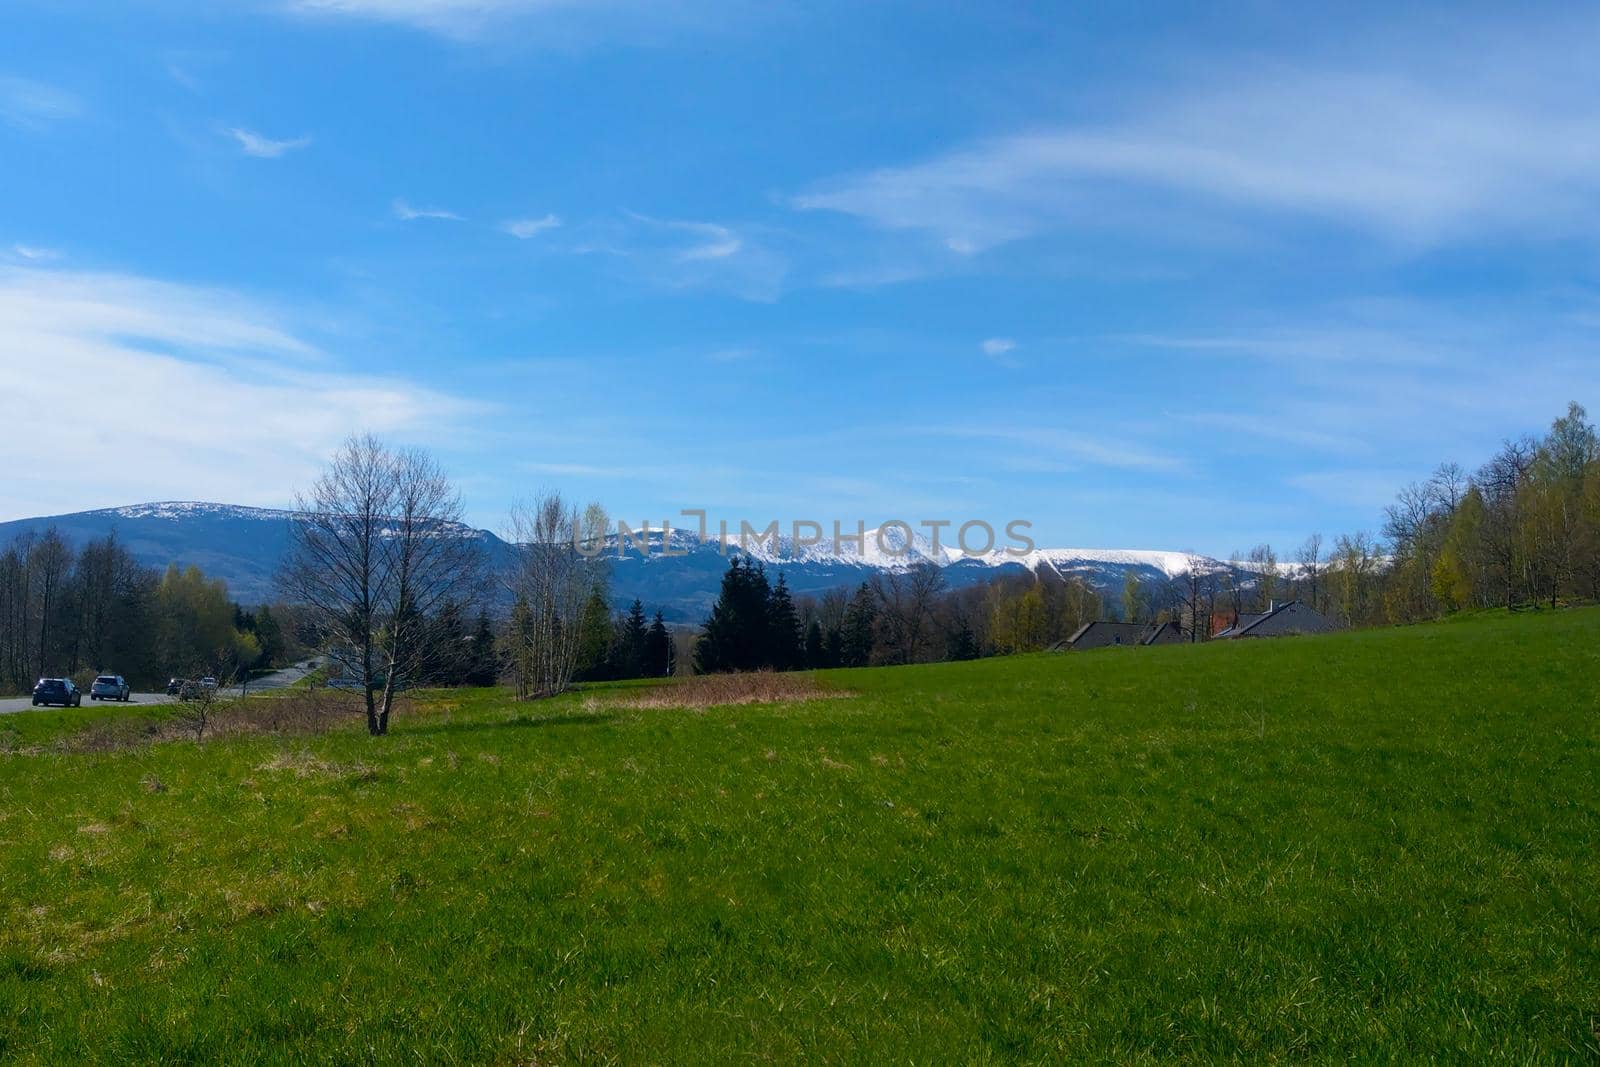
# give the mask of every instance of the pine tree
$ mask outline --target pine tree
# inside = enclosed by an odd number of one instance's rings
[[[424,648],[421,663],[422,681],[429,685],[454,686],[462,683],[468,667],[465,657],[466,632],[459,608],[453,601],[447,601],[423,629]]]
[[[611,658],[614,630],[603,588],[597,583],[592,589],[580,619],[579,646],[575,679],[587,681],[604,680],[611,672]]]
[[[637,597],[632,603],[620,629],[619,645],[621,654],[619,668],[619,677],[636,678],[645,676],[646,645],[649,626],[646,622],[642,603]]]
[[[760,563],[746,562],[735,556],[723,577],[718,599],[704,626],[695,651],[696,670],[702,673],[755,670],[769,664],[769,637],[771,590]]]
[[[849,667],[865,666],[871,662],[874,648],[874,633],[877,615],[876,599],[869,584],[862,583],[847,606],[841,637],[842,651],[841,664]]]
[[[804,649],[804,656],[805,664],[808,668],[815,669],[828,666],[822,628],[820,622],[814,619],[807,628]]]
[[[648,677],[667,677],[673,673],[674,648],[671,634],[665,625],[662,613],[658,610],[646,634],[643,661],[644,674]]]
[[[980,653],[976,636],[964,615],[962,615],[957,626],[947,634],[946,659],[958,661],[977,659]]]
[[[823,666],[831,668],[841,666],[843,662],[843,639],[841,630],[835,627],[827,630],[824,639],[824,659]]]
[[[487,611],[480,611],[471,641],[470,664],[464,683],[471,686],[485,687],[495,685],[501,673],[501,662],[491,621]]]
[[[780,573],[770,595],[768,616],[769,645],[766,663],[775,670],[784,671],[795,669],[801,665],[801,639],[798,618],[784,576]]]

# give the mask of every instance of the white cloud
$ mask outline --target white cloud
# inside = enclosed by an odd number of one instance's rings
[[[501,227],[505,232],[519,239],[530,239],[541,233],[561,226],[561,221],[555,214],[547,214],[541,218],[530,218],[507,220]]]
[[[31,131],[43,130],[61,121],[79,117],[84,111],[81,101],[75,95],[50,85],[18,77],[0,76],[0,120],[20,129]]]
[[[438,208],[418,208],[411,206],[405,199],[397,198],[392,203],[392,210],[396,217],[403,221],[426,219],[456,221],[465,221],[464,217],[452,211]]]
[[[1186,218],[1222,211],[1286,214],[1352,227],[1404,244],[1429,245],[1492,233],[1545,236],[1600,235],[1600,99],[1591,86],[1552,100],[1527,87],[1487,78],[1481,85],[1457,75],[1278,71],[1236,76],[1223,85],[1174,91],[1109,121],[1052,126],[987,140],[924,161],[840,178],[815,187],[791,201],[798,209],[843,212],[881,227],[929,232],[955,254],[969,254],[1054,228],[1134,221],[1157,196],[1180,205]]]
[[[625,211],[623,224],[601,224],[594,227],[594,237],[578,247],[580,253],[605,255],[628,265],[630,270],[651,284],[674,289],[712,289],[730,292],[746,300],[773,301],[780,294],[789,266],[787,257],[773,246],[778,236],[754,226],[738,226],[712,221],[661,218]]]
[[[963,425],[946,428],[942,432],[955,437],[990,441],[1000,446],[1002,451],[994,460],[1006,469],[1036,473],[1060,473],[1091,467],[1140,472],[1173,474],[1186,472],[1190,466],[1185,459],[1129,441],[1125,434],[1104,435],[1052,427],[995,424],[991,425]]]
[[[289,0],[286,9],[303,14],[342,16],[409,25],[417,28],[456,35],[476,33],[489,23],[510,16],[553,12],[582,6],[579,0]]]
[[[17,411],[56,413],[55,424],[0,437],[0,469],[7,471],[2,517],[46,514],[148,499],[200,498],[264,504],[281,503],[314,475],[328,453],[352,430],[413,437],[448,431],[470,408],[462,401],[401,380],[328,371],[322,353],[286,328],[272,312],[234,293],[124,275],[0,267],[0,392]]]
[[[299,150],[309,146],[313,141],[309,136],[280,140],[269,138],[246,129],[235,127],[224,131],[236,140],[244,154],[260,158],[277,158],[289,152]]]
[[[747,0],[276,0],[275,6],[288,13],[305,17],[340,18],[403,26],[466,42],[501,44],[512,39],[565,47],[588,45],[599,40],[650,43],[676,32],[717,33],[738,22],[741,16],[770,16],[779,5],[751,3]]]
[[[704,239],[679,253],[683,261],[711,260],[725,259],[740,252],[744,246],[743,240],[728,227],[707,223],[674,223],[677,227],[698,235]]]
[[[1007,338],[990,338],[983,341],[980,346],[982,353],[991,360],[1003,366],[1014,367],[1018,365],[1016,360],[1010,355],[1017,347],[1016,342]]]
[[[59,259],[62,254],[57,250],[40,246],[35,246],[22,243],[17,243],[12,246],[12,250],[15,255],[27,260],[38,262],[49,261]]]

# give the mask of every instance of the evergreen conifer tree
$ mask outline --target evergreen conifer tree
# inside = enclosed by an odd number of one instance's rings
[[[662,613],[658,610],[646,634],[644,658],[644,674],[648,677],[667,677],[673,673],[674,648],[671,634],[665,625]]]
[[[637,597],[632,603],[620,629],[620,652],[619,677],[636,678],[645,676],[646,645],[648,630],[642,603]]]
[[[771,590],[768,613],[769,644],[766,664],[779,671],[792,670],[802,665],[802,644],[798,618],[784,576],[780,573],[776,583]]]
[[[876,598],[869,584],[863,582],[853,596],[846,610],[841,640],[842,646],[841,665],[854,667],[867,665],[871,662],[874,645],[874,631],[877,614]]]
[[[718,599],[704,626],[695,650],[696,670],[702,673],[757,670],[769,663],[771,590],[761,564],[734,557],[723,577]]]
[[[805,665],[809,668],[814,669],[827,666],[823,632],[820,622],[814,619],[807,628],[804,649],[804,655]]]

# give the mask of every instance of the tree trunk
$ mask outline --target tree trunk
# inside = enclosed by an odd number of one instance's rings
[[[386,735],[393,702],[394,690],[394,668],[392,664],[385,680],[380,712],[375,731],[375,735]]]

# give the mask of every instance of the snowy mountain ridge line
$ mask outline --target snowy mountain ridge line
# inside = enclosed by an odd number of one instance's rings
[[[1019,550],[993,546],[988,552],[968,553],[950,542],[956,540],[954,532],[947,532],[936,549],[930,537],[913,531],[907,540],[907,527],[896,523],[863,529],[860,543],[853,528],[844,528],[837,544],[828,530],[819,542],[796,542],[792,536],[761,537],[759,530],[740,539],[738,529],[728,529],[726,548],[712,535],[702,542],[696,530],[672,525],[665,549],[673,553],[710,549],[730,555],[736,552],[770,565],[823,562],[897,571],[926,563],[944,567],[964,561],[988,567],[1015,565],[1034,571],[1043,568],[1064,573],[1087,565],[1134,566],[1156,569],[1170,578],[1188,574],[1192,561],[1202,562],[1208,568],[1253,570],[1248,562],[1222,560],[1170,550],[1071,547]],[[219,518],[281,523],[294,520],[298,513],[292,510],[198,501],[163,501],[99,509],[78,514],[179,521],[203,518]],[[643,523],[626,537],[613,530],[606,535],[606,555],[615,557],[620,545],[624,555],[640,555],[639,541],[644,540],[647,558],[663,556],[661,527],[651,527],[646,537]],[[499,540],[491,531],[477,530],[478,535]],[[1280,571],[1292,569],[1280,563]]]

